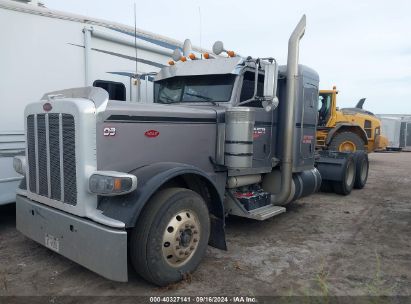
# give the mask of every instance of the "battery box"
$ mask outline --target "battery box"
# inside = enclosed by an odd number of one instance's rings
[[[270,198],[270,193],[264,191],[260,189],[261,190],[251,190],[244,192],[239,191],[235,191],[233,194],[234,196],[245,208],[248,211],[262,207],[267,205],[271,203]]]

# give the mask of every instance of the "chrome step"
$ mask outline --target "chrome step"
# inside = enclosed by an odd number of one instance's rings
[[[225,206],[225,211],[229,214],[235,215],[237,216],[249,218],[261,221],[265,220],[269,218],[285,212],[286,210],[284,207],[271,205],[271,204],[255,209],[249,211],[245,209],[245,208],[236,198],[229,193],[226,197],[224,202]]]
[[[261,221],[280,214],[285,212],[286,208],[279,206],[268,205],[263,207],[249,211],[248,216],[246,216],[246,217]]]

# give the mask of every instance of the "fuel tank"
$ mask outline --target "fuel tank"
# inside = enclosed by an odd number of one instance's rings
[[[282,205],[285,205],[302,197],[310,195],[320,190],[322,180],[320,172],[315,168],[310,170],[306,170],[298,173],[294,173],[292,179],[291,188],[291,192],[288,198]],[[273,194],[280,192],[281,183],[280,170],[275,170],[270,173],[265,175],[263,179],[262,186],[264,190]],[[279,205],[278,203],[275,205]]]

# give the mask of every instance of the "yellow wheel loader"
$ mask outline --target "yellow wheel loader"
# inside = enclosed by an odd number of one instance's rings
[[[346,151],[354,152],[358,150],[363,150],[369,153],[377,150],[381,150],[385,149],[388,143],[388,139],[381,134],[381,121],[372,113],[363,109],[365,98],[362,98],[357,104],[355,108],[348,108],[338,109],[336,105],[336,99],[338,92],[335,85],[332,90],[321,90],[319,96],[318,124],[316,136],[317,138],[317,148],[324,150],[331,150],[343,152]]]

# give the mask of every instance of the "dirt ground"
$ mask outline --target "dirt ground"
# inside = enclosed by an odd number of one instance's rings
[[[0,207],[0,295],[90,295],[221,295],[249,295],[253,296],[276,295],[411,295],[411,153],[380,153],[370,155],[370,174],[367,186],[362,190],[356,190],[348,197],[321,193],[299,200],[283,214],[264,222],[260,222],[238,218],[229,218],[227,224],[228,252],[209,248],[205,259],[189,280],[167,288],[158,288],[147,283],[132,272],[129,283],[118,283],[107,280],[26,238],[15,229],[15,211],[13,205]]]

